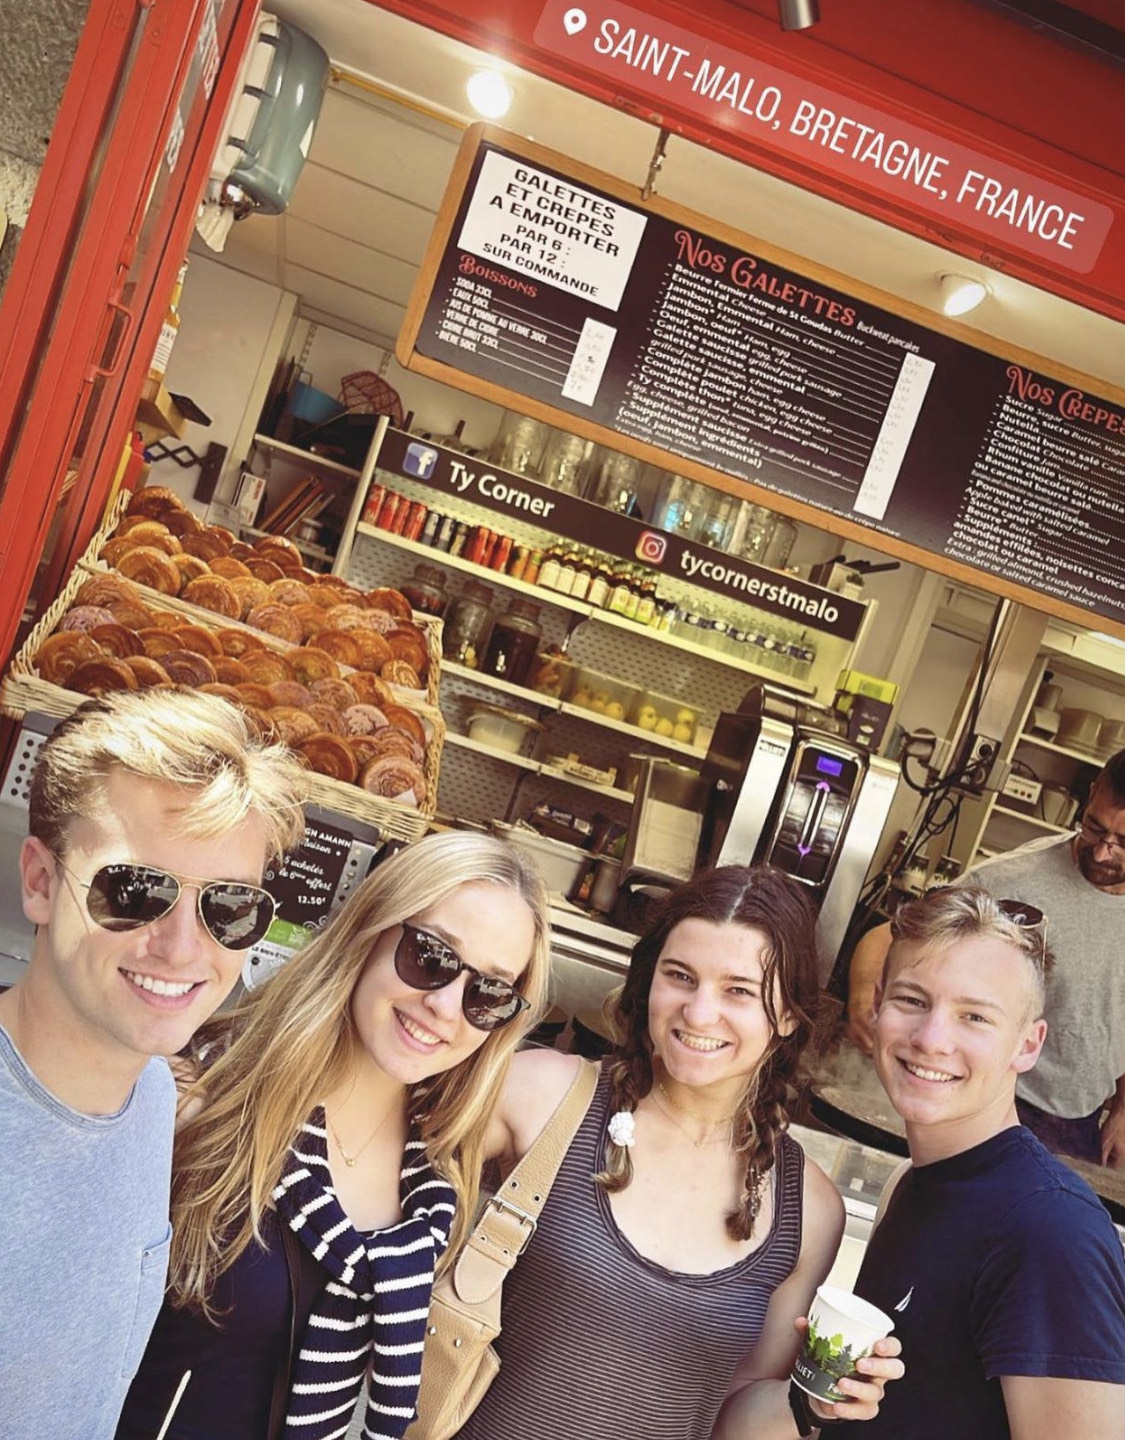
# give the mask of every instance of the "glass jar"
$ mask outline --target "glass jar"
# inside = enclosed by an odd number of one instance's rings
[[[710,492],[700,512],[696,528],[696,538],[703,543],[716,548],[726,548],[733,526],[736,508],[736,503],[732,497],[715,492]]]
[[[477,580],[467,580],[460,594],[451,601],[443,626],[443,653],[445,657],[471,669],[479,668],[493,623],[493,590],[487,585]]]
[[[798,532],[796,524],[785,516],[777,516],[769,543],[765,549],[761,562],[764,566],[775,569],[782,569],[787,563],[797,538]]]
[[[491,462],[514,473],[534,475],[539,471],[549,428],[541,422],[514,412],[506,412],[489,454]]]
[[[540,471],[540,478],[544,483],[565,493],[581,495],[587,482],[589,458],[594,447],[592,442],[581,437],[559,431],[553,431],[547,443]]]
[[[446,575],[440,568],[419,562],[413,572],[401,585],[401,592],[407,599],[414,610],[436,616],[443,616],[450,599],[446,589]]]
[[[665,531],[690,539],[696,539],[700,520],[700,513],[706,503],[707,489],[699,483],[679,475],[669,474],[661,486],[656,509],[656,524]]]
[[[776,516],[766,507],[742,500],[731,541],[732,550],[744,560],[760,564],[773,534]]]
[[[627,514],[635,510],[642,470],[641,462],[631,456],[610,451],[603,458],[598,470],[591,496],[594,502],[618,513]]]
[[[540,606],[528,600],[516,598],[510,602],[508,611],[495,619],[482,668],[485,672],[515,684],[523,684],[528,677],[540,643],[542,631],[538,621]]]

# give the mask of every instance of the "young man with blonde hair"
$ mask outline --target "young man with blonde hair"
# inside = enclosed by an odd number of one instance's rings
[[[905,1379],[887,1389],[879,1415],[854,1432],[868,1440],[1076,1440],[1125,1438],[1125,1267],[1120,1240],[1095,1193],[1018,1121],[1015,1102],[1016,1080],[1035,1065],[1047,1031],[1043,999],[1051,959],[1047,946],[1048,919],[1030,904],[996,898],[977,885],[931,891],[897,911],[876,1004],[873,1057],[882,1084],[905,1125],[911,1162],[895,1181],[865,1253],[855,1291],[893,1317],[903,1348]]]
[[[228,995],[240,973],[245,951],[266,933],[274,904],[261,885],[265,864],[298,842],[303,826],[304,772],[286,750],[253,739],[239,711],[219,699],[181,689],[152,689],[89,701],[57,726],[40,751],[30,786],[29,832],[20,852],[21,901],[36,930],[27,972],[0,999],[0,1440],[108,1440],[162,1299],[169,1241],[168,1208],[175,1088],[167,1062]]]

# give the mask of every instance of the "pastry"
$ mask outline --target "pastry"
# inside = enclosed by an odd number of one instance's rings
[[[286,706],[274,706],[269,709],[268,714],[279,736],[287,744],[293,747],[317,732],[316,721],[299,708]]]
[[[268,687],[274,706],[290,706],[296,708],[305,709],[313,703],[313,696],[306,686],[293,679],[285,679],[269,683]]]
[[[286,653],[286,659],[292,668],[295,678],[305,685],[309,685],[318,680],[338,677],[339,671],[337,663],[327,652],[315,647],[299,647]]]
[[[120,536],[109,539],[102,547],[99,553],[99,558],[103,563],[112,568],[116,567],[121,557],[137,546],[126,536]]]
[[[97,696],[113,691],[139,689],[137,680],[129,666],[122,660],[104,656],[98,659],[83,662],[73,669],[67,679],[66,688],[91,696]]]
[[[388,611],[379,609],[368,609],[364,612],[363,627],[388,636],[402,624],[400,619]]]
[[[111,538],[120,538],[125,536],[137,526],[143,524],[149,517],[142,514],[131,514],[126,513],[118,522],[111,534]]]
[[[76,593],[73,604],[82,605],[107,606],[112,602],[123,599],[139,601],[140,595],[136,587],[117,574],[97,574],[83,582]]]
[[[380,670],[380,676],[391,684],[415,690],[421,689],[422,684],[419,675],[413,667],[407,661],[399,659],[393,659],[386,662]]]
[[[185,622],[185,616],[181,613],[169,610],[155,609],[148,610],[150,627],[171,630],[179,629]]]
[[[355,628],[366,627],[369,613],[358,605],[339,604],[331,608],[327,613],[326,627],[341,632],[347,632]]]
[[[220,525],[205,524],[201,533],[209,535],[222,545],[222,553],[227,555],[237,540],[237,536],[229,529]]]
[[[201,625],[182,623],[173,633],[178,640],[181,648],[215,659],[223,654],[222,647],[217,635]]]
[[[162,511],[181,511],[186,508],[178,494],[168,487],[157,485],[148,485],[135,492],[128,503],[127,516],[150,516],[157,515]]]
[[[326,653],[340,664],[355,667],[359,664],[360,656],[359,648],[350,635],[330,629],[326,629],[318,632],[312,639],[313,647]]]
[[[358,592],[352,591],[350,587],[333,585],[323,580],[319,580],[309,586],[310,600],[324,610],[343,603],[355,603],[358,598]]]
[[[173,562],[180,573],[181,583],[181,588],[185,586],[190,582],[209,573],[208,563],[196,556],[186,553],[182,553],[172,556]]]
[[[270,585],[271,597],[275,602],[288,606],[311,603],[311,593],[308,587],[298,580],[290,578],[284,578],[274,582]]]
[[[403,803],[421,805],[426,797],[426,782],[424,773],[420,767],[410,760],[399,756],[388,755],[377,757],[364,765],[357,783],[368,792],[389,799],[396,799]]]
[[[209,562],[228,553],[230,547],[212,532],[212,527],[203,526],[200,530],[186,533],[180,538],[183,550]]]
[[[342,679],[324,679],[312,681],[308,686],[316,701],[330,705],[335,709],[341,711],[356,703],[358,698],[354,690],[348,682]]]
[[[190,603],[195,604],[230,619],[239,619],[242,612],[241,601],[229,581],[218,575],[206,575],[191,581],[184,589],[182,598]]]
[[[244,576],[229,577],[228,582],[242,605],[241,619],[257,606],[270,602],[270,590],[266,583],[248,574]]]
[[[79,605],[68,610],[61,620],[58,628],[61,630],[88,631],[98,625],[116,622],[114,614],[107,606]]]
[[[273,558],[280,556],[277,563],[289,573],[293,568],[300,570],[304,568],[301,553],[293,542],[284,536],[272,535],[264,535],[257,540],[254,547],[258,553]]]
[[[356,671],[348,675],[347,680],[359,702],[377,705],[381,707],[395,703],[394,694],[388,683],[380,677],[365,671]]]
[[[94,641],[104,653],[118,659],[145,654],[144,643],[138,633],[114,622],[94,627],[89,633],[90,639]]]
[[[367,604],[372,608],[387,611],[403,620],[410,620],[412,616],[412,609],[408,600],[400,591],[387,587],[379,587],[367,592]]]
[[[211,568],[214,573],[228,579],[233,579],[239,577],[250,577],[250,572],[241,559],[232,558],[228,553],[217,557],[211,564]]]
[[[328,612],[315,604],[314,602],[296,604],[289,607],[290,611],[301,622],[304,641],[308,641],[323,629],[331,629],[331,624]]]
[[[396,755],[407,758],[420,764],[424,755],[424,751],[413,738],[400,729],[388,725],[370,735],[353,737],[357,755],[363,747],[365,761],[379,755]]]
[[[244,562],[250,574],[268,584],[273,583],[284,578],[284,571],[270,559],[256,555],[245,558]]]
[[[239,684],[235,687],[246,706],[264,711],[268,711],[272,703],[272,698],[266,685],[254,682],[245,682]]]
[[[146,587],[167,595],[177,595],[180,587],[179,572],[168,554],[154,547],[142,545],[129,550],[121,556],[116,566],[120,573]]]
[[[183,649],[176,649],[160,656],[160,662],[174,683],[196,688],[206,683],[216,683],[216,674],[213,666],[208,658]]]
[[[127,665],[136,679],[138,688],[150,688],[171,685],[172,681],[159,661],[145,655],[123,657],[123,663]]]
[[[426,642],[420,631],[412,627],[408,629],[404,627],[391,632],[386,638],[393,658],[405,660],[422,676],[426,670],[428,657]]]
[[[357,668],[381,674],[383,666],[393,658],[389,643],[384,636],[373,630],[358,628],[347,633],[356,648],[358,656],[356,663]]]
[[[263,650],[265,644],[258,636],[247,630],[228,628],[223,628],[216,631],[223,653],[232,658],[243,658],[246,654]]]
[[[342,712],[341,718],[345,733],[349,735],[369,735],[388,724],[387,717],[380,708],[369,704],[357,703]]]
[[[345,729],[341,714],[334,706],[320,702],[314,701],[306,707],[308,715],[317,722],[318,729],[325,732],[341,735],[345,734]]]
[[[46,638],[34,655],[33,662],[41,678],[48,683],[64,686],[68,677],[79,664],[101,658],[102,652],[90,635],[80,630],[60,630]]]
[[[347,742],[339,736],[331,733],[319,732],[298,743],[295,748],[311,769],[330,778],[345,783],[353,783],[357,778],[359,771],[358,763]]]
[[[426,733],[422,722],[418,715],[404,706],[397,704],[392,704],[385,707],[385,712],[388,723],[404,731],[418,741],[420,745],[424,746],[426,742]]]
[[[193,512],[184,509],[177,511],[165,511],[161,516],[162,521],[173,535],[181,537],[185,534],[195,532],[202,529],[203,523]]]
[[[129,541],[137,545],[149,545],[162,550],[171,556],[181,551],[180,541],[175,537],[163,522],[153,519],[142,519],[127,531]]]
[[[183,648],[175,632],[152,627],[147,627],[138,632],[144,646],[145,655],[154,659],[159,659],[166,654],[174,652]]]
[[[303,633],[300,621],[290,614],[288,607],[271,601],[254,607],[246,616],[246,623],[295,645],[302,641]]]
[[[221,654],[212,658],[212,663],[218,682],[224,684],[232,686],[241,684],[249,680],[250,676],[244,664],[240,661]]]
[[[277,652],[264,649],[260,651],[250,652],[240,657],[251,681],[268,686],[278,682],[292,680],[293,672],[286,659]]]
[[[241,540],[236,540],[228,553],[229,557],[240,561],[244,563],[250,558],[254,557],[256,553],[253,549],[251,545]]]
[[[267,709],[247,705],[243,705],[243,716],[251,732],[263,741],[272,741],[279,738],[271,718]]]
[[[199,692],[213,695],[225,700],[241,709],[242,699],[237,690],[233,686],[220,682],[215,683],[204,683],[198,687]]]
[[[116,622],[130,629],[140,630],[153,624],[153,611],[138,601],[124,598],[119,600],[113,600],[108,603],[107,608]],[[177,617],[181,622],[183,617]]]

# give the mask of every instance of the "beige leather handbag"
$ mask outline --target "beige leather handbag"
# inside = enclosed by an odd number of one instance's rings
[[[481,1401],[501,1367],[492,1342],[501,1331],[502,1284],[534,1233],[540,1214],[563,1159],[591,1103],[599,1074],[598,1066],[583,1060],[572,1084],[533,1146],[510,1174],[497,1194],[489,1198],[456,1262],[435,1285],[430,1308],[416,1418],[407,1431],[405,1440],[448,1440],[457,1434]]]

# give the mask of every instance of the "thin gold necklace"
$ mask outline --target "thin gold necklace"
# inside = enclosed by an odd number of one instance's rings
[[[325,1122],[329,1133],[348,1168],[354,1168],[359,1158],[377,1136],[389,1117],[393,1104],[385,1113],[367,1139],[353,1155],[349,1155],[345,1149],[339,1137],[328,1118],[327,1110],[325,1108]],[[355,1087],[354,1079],[352,1085],[343,1105],[348,1104]]]
[[[703,1137],[696,1138],[671,1114],[666,1111],[666,1116],[691,1142],[694,1148],[699,1149],[709,1144],[717,1143],[721,1139],[730,1138],[713,1133],[732,1123],[734,1114],[709,1124]],[[689,1116],[700,1123],[706,1123],[693,1111],[679,1104],[668,1092],[659,1078],[655,1083],[663,1099],[672,1109]]]

